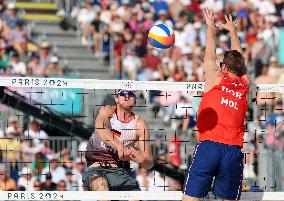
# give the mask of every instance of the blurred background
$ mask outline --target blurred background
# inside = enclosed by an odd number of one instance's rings
[[[280,0],[84,0],[62,0],[58,1],[46,0],[20,0],[16,1],[0,0],[0,76],[15,76],[107,79],[125,79],[145,81],[204,81],[202,66],[205,46],[206,28],[202,15],[202,9],[206,7],[214,9],[216,20],[220,21],[224,20],[224,14],[232,13],[237,20],[238,35],[247,58],[247,69],[254,83],[259,84],[284,84],[284,1]],[[100,105],[113,104],[114,91],[106,90],[60,89],[40,89],[1,87],[0,94],[0,151],[0,190],[82,190],[81,173],[86,166],[84,156],[87,141],[93,132],[94,120]],[[181,190],[188,165],[197,142],[196,115],[203,92],[181,92],[139,91],[135,111],[150,124],[152,149],[156,160],[153,170],[147,171],[132,163],[133,173],[143,190],[156,191]],[[249,109],[246,119],[246,129],[243,152],[245,153],[243,191],[284,191],[284,119],[282,94],[274,93],[258,93],[251,91],[249,101]],[[157,23],[164,23],[174,29],[176,38],[175,46],[168,51],[162,53],[147,46],[147,35],[150,28]],[[219,31],[217,39],[217,65],[222,59],[224,52],[230,48],[230,39],[226,31]]]

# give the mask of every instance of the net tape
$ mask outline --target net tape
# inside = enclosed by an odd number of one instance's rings
[[[76,191],[25,191],[2,191],[0,194],[0,200],[135,200],[139,199],[146,200],[181,200],[183,195],[181,191],[113,191],[109,192],[105,191],[86,191],[83,193]],[[277,200],[284,200],[284,192],[242,192],[241,200]],[[215,198],[215,196],[211,193],[202,199],[205,200],[221,200]]]
[[[69,88],[92,89],[117,89],[140,90],[148,90],[171,91],[204,91],[204,82],[181,82],[159,81],[143,81],[121,80],[110,80],[88,79],[77,79],[55,78],[46,78],[24,77],[1,77],[0,82],[0,86],[13,87],[51,88]],[[284,93],[284,85],[280,84],[261,84],[257,85],[252,83],[251,90],[259,92],[275,92]]]

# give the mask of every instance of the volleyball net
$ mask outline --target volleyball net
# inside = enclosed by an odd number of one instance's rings
[[[198,131],[196,127],[197,112],[204,88],[204,83],[200,82],[137,81],[123,80],[111,80],[21,77],[1,77],[0,81],[1,117],[1,126],[3,133],[0,140],[1,156],[1,175],[9,176],[17,180],[17,191],[4,191],[0,193],[0,199],[9,200],[87,200],[94,199],[127,200],[131,199],[146,200],[182,200],[182,189],[187,167],[191,160],[198,136]],[[105,105],[115,105],[114,99],[119,89],[136,90],[137,101],[133,111],[140,116],[148,123],[150,132],[150,142],[155,162],[154,168],[149,171],[138,167],[136,163],[131,162],[132,174],[137,180],[142,192],[88,192],[80,193],[83,189],[78,172],[83,171],[85,167],[84,154],[86,143],[94,131],[94,124],[99,108]],[[282,95],[284,91],[284,85],[256,85],[252,84],[249,95],[249,110],[246,117],[246,130],[244,138],[244,172],[242,200],[284,200],[284,136]],[[56,191],[36,191],[35,180],[39,181],[40,187],[46,182],[46,175],[51,163],[56,160],[58,167],[64,167],[64,177],[52,175],[56,186]],[[37,136],[29,133],[35,119],[47,135],[41,134]],[[22,133],[15,135],[12,122],[11,115],[21,122]],[[13,145],[4,145],[12,137],[15,141]],[[225,102],[228,106],[237,107],[229,101]],[[214,199],[213,195],[209,194],[205,199]],[[60,188],[60,184],[64,184],[65,188]],[[24,189],[32,192],[20,192]],[[39,155],[44,162],[38,160]],[[41,179],[43,174],[45,179]]]

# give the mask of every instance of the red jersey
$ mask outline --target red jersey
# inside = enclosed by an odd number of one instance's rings
[[[249,89],[249,85],[246,80],[240,77],[232,78],[227,74],[223,74],[221,82],[205,93],[199,107],[198,115],[197,120],[197,125],[199,132],[199,140],[201,141],[208,140],[225,144],[232,145],[243,146],[243,136],[245,131],[245,127],[244,120],[246,114],[247,108],[247,94]]]

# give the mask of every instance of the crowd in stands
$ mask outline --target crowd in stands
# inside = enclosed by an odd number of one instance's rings
[[[56,152],[51,148],[48,134],[40,128],[40,123],[35,120],[31,122],[28,129],[24,131],[19,127],[18,117],[10,117],[4,133],[1,133],[0,148],[1,152],[0,177],[0,190],[44,190],[48,191],[57,190],[68,190],[72,191],[77,190],[82,190],[81,172],[84,170],[86,163],[79,151],[77,157],[75,158],[71,156],[71,150],[67,148]]]
[[[280,0],[139,0],[135,1],[125,0],[116,1],[106,0],[99,1],[87,1],[81,9],[74,9],[72,15],[77,21],[82,31],[81,44],[86,45],[92,45],[95,54],[114,55],[114,79],[126,79],[144,81],[190,81],[194,82],[205,81],[202,66],[206,41],[206,27],[202,13],[203,8],[208,7],[214,9],[216,20],[224,21],[224,14],[232,14],[234,18],[238,19],[237,26],[238,34],[247,62],[247,70],[255,84],[271,84],[276,83],[283,84],[284,70],[278,62],[278,28],[284,27],[284,2]],[[257,175],[257,154],[260,150],[257,145],[260,139],[264,139],[266,148],[273,147],[279,150],[284,148],[283,126],[277,125],[278,130],[274,131],[275,119],[279,122],[283,117],[281,95],[273,93],[258,93],[255,101],[250,103],[250,110],[247,115],[247,119],[255,117],[270,120],[263,124],[256,125],[248,120],[245,138],[244,150],[247,159],[244,168],[244,177],[255,179]],[[158,116],[166,123],[170,123],[172,128],[182,131],[180,137],[185,133],[198,135],[198,132],[192,132],[195,128],[195,119],[200,99],[195,97],[199,94],[176,92],[162,92],[150,91],[148,95],[143,94],[147,100],[154,108],[159,108]],[[147,42],[147,35],[150,28],[158,23],[164,23],[175,30],[175,45],[168,51],[162,52],[150,47]],[[230,38],[225,30],[220,30],[217,35],[217,65],[219,65],[225,51],[230,50]],[[174,160],[166,156],[173,165],[181,166],[184,159]],[[266,128],[268,132],[264,135],[259,133],[255,134],[255,130]],[[254,104],[258,105],[256,114],[253,109]],[[114,47],[110,46],[108,41],[113,41]],[[254,93],[249,101],[256,97]],[[174,146],[181,147],[176,142]],[[183,157],[179,155],[174,158]],[[274,109],[279,106],[278,110]]]
[[[206,41],[206,27],[202,14],[202,9],[208,7],[214,9],[216,20],[224,20],[224,14],[232,13],[234,17],[238,19],[238,34],[247,59],[247,69],[253,81],[258,84],[284,83],[284,70],[278,62],[277,46],[278,42],[278,28],[284,26],[284,2],[280,0],[85,0],[81,7],[75,6],[68,13],[72,19],[76,21],[81,32],[81,44],[92,48],[95,55],[103,55],[108,58],[113,58],[114,71],[114,79],[127,79],[145,81],[188,81],[195,82],[204,81],[202,65]],[[79,155],[72,158],[68,149],[58,153],[49,148],[48,134],[41,130],[38,121],[31,122],[29,130],[24,131],[18,127],[17,118],[10,118],[9,123],[3,135],[6,139],[0,139],[0,147],[2,151],[2,161],[7,159],[9,165],[0,163],[0,190],[82,190],[80,173],[85,167],[85,163]],[[60,58],[52,54],[52,46],[45,40],[38,46],[32,41],[25,29],[25,23],[18,17],[13,3],[9,3],[1,10],[0,25],[0,74],[5,75],[34,76],[45,76],[64,75],[64,70],[60,65]],[[165,142],[159,134],[153,146],[153,152],[176,167],[185,167],[184,161],[191,155],[182,155],[181,146],[179,139],[186,135],[191,135],[195,141],[198,134],[196,130],[196,115],[201,93],[164,92],[152,91],[143,95],[165,124],[170,124],[172,129],[179,130],[177,138]],[[248,120],[255,114],[252,110],[252,104],[257,104],[257,117],[269,120],[264,122],[260,121],[259,125],[254,125],[252,121],[247,121],[247,131],[245,137],[244,152],[248,155],[244,170],[244,177],[256,179],[257,175],[256,167],[258,148],[258,139],[263,138],[267,148],[284,149],[283,125],[279,124],[275,127],[275,120],[281,121],[283,117],[281,95],[273,93],[258,93],[255,102],[251,102],[251,109],[248,113]],[[151,171],[136,167],[136,177],[142,190],[181,190],[181,184],[157,172]],[[164,53],[147,46],[147,33],[154,24],[164,23],[174,29],[176,41],[174,47]],[[230,39],[226,31],[219,31],[217,38],[217,66],[219,64],[225,51],[230,49]],[[254,134],[257,128],[268,130],[265,135]],[[19,141],[16,136],[25,136],[33,140]],[[17,161],[27,161],[19,169]],[[79,150],[85,151],[84,142]],[[76,0],[74,5],[80,5]]]
[[[28,35],[25,22],[18,17],[16,9],[14,2],[7,2],[6,6],[2,7],[0,18],[0,74],[6,76],[10,75],[25,76],[59,76],[63,75],[63,69],[60,65],[60,61],[58,57],[52,53],[52,45],[47,41],[43,41],[39,46],[32,41],[31,36]]]

